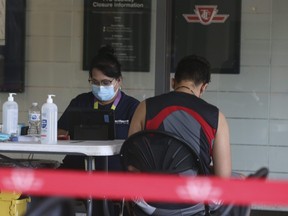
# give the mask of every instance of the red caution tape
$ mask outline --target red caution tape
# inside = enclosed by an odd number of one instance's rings
[[[221,200],[225,203],[248,204],[267,204],[288,205],[288,182],[284,181],[251,179],[222,179],[214,177],[185,177],[166,175],[134,174],[128,173],[113,173],[95,172],[89,173],[82,171],[44,170],[37,169],[0,169],[0,187],[2,191],[15,191],[32,195],[58,196],[75,197],[87,197],[116,199],[142,197],[146,200],[153,201],[178,202],[193,202],[217,200]]]

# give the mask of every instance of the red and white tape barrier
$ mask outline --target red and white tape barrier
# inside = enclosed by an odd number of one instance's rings
[[[0,170],[0,191],[16,191],[27,194],[34,195],[56,196],[77,197],[86,197],[91,196],[95,198],[100,198],[121,199],[124,197],[127,199],[132,199],[136,197],[142,197],[146,200],[152,201],[185,202],[221,200],[225,203],[248,204],[267,204],[288,205],[288,181],[274,180],[248,179],[222,179],[214,177],[186,177],[162,175],[121,173],[90,172],[78,171],[56,170],[34,169],[18,169],[4,168]]]

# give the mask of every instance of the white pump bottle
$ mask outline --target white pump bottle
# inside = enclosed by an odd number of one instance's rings
[[[58,110],[57,106],[53,102],[52,96],[56,96],[54,95],[48,95],[47,101],[46,103],[42,105],[41,111],[42,115],[41,120],[41,143],[46,144],[57,144],[57,120]]]
[[[2,122],[3,120],[2,132],[8,134],[18,133],[18,105],[14,100],[13,94],[14,95],[16,95],[16,93],[9,93],[9,95],[8,99],[3,105]]]

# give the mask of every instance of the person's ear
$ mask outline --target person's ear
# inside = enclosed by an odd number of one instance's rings
[[[204,85],[203,83],[200,89],[200,96],[202,96],[202,95],[204,92],[204,90],[205,92],[208,86],[208,83],[205,83]]]
[[[122,86],[122,79],[121,78],[117,78],[116,80],[117,84],[113,87],[116,88],[118,87],[120,90]]]
[[[172,78],[171,81],[171,86],[174,91],[175,88],[175,78]]]

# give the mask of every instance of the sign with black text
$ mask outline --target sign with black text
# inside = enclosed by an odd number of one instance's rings
[[[122,71],[144,72],[148,72],[150,67],[150,39],[151,17],[151,0],[84,0],[84,45],[83,68],[85,70],[89,69],[89,65],[91,60],[97,53],[100,47],[107,44],[111,45],[114,49],[117,57],[122,67]]]
[[[172,51],[171,68],[173,72],[176,65],[180,59],[187,55],[195,54],[205,57],[211,64],[212,73],[231,74],[238,74],[240,69],[240,36],[241,0],[237,1],[225,0],[173,0],[172,6],[173,10],[172,25]]]

